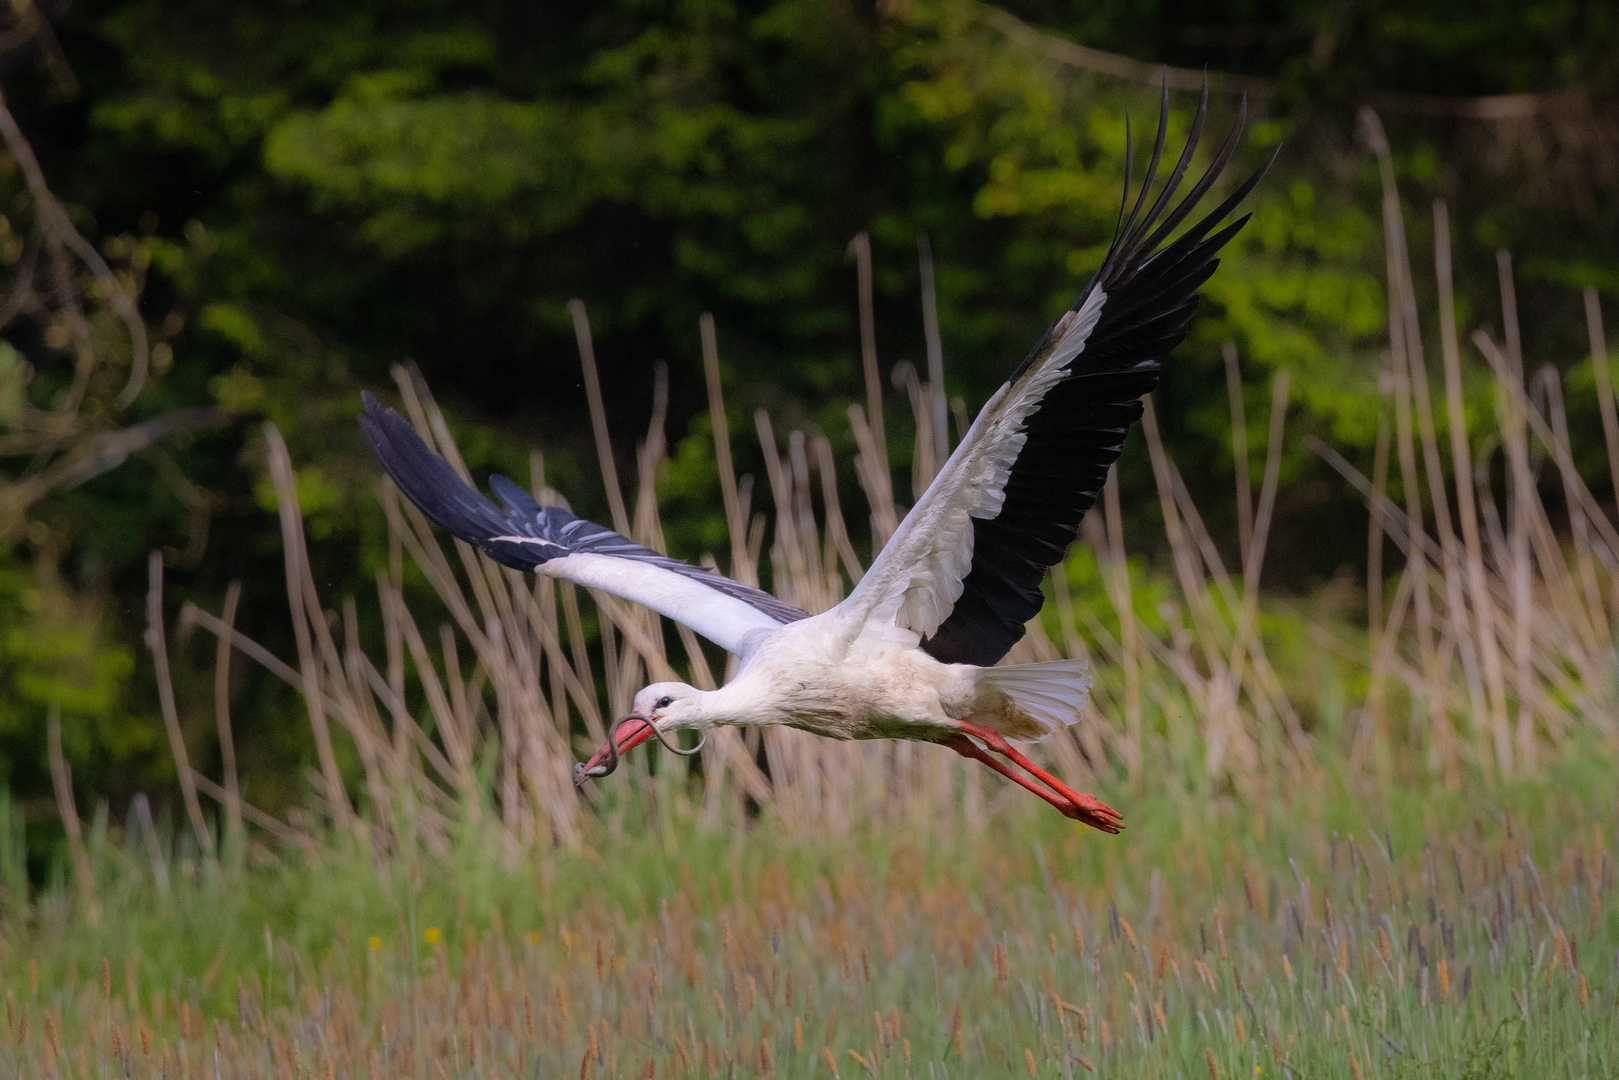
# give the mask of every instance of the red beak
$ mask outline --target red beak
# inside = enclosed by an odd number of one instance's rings
[[[588,779],[607,775],[616,770],[620,756],[656,735],[656,730],[648,720],[637,713],[631,713],[615,722],[610,730],[608,740],[588,761],[575,766],[575,784],[580,788]]]

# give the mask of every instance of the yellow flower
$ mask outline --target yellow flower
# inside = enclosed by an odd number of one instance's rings
[[[372,951],[380,951],[382,944],[382,939],[378,936],[372,935],[368,940],[369,946]]]
[[[436,945],[440,943],[442,935],[438,927],[435,926],[426,928],[425,937],[426,942],[430,945]]]
[[[539,941],[539,937],[538,933],[534,931],[530,931],[527,936],[528,944],[537,946]]]

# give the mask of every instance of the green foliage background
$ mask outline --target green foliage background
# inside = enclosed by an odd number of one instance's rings
[[[188,597],[216,611],[228,581],[244,581],[242,628],[285,656],[289,651],[277,531],[256,419],[271,418],[290,439],[325,595],[361,594],[385,558],[372,464],[352,423],[361,387],[388,389],[388,365],[412,360],[448,407],[475,471],[527,472],[529,447],[543,447],[550,479],[586,514],[602,512],[566,300],[587,301],[624,463],[649,414],[654,361],[671,367],[673,461],[666,484],[671,549],[685,557],[718,548],[723,534],[698,362],[697,314],[715,312],[735,432],[763,405],[781,430],[815,424],[852,458],[844,407],[860,387],[851,235],[868,229],[875,251],[879,351],[885,364],[923,357],[915,238],[925,232],[934,250],[949,389],[975,409],[1101,259],[1117,211],[1129,110],[1139,143],[1157,114],[1154,89],[1053,64],[969,0],[529,3],[428,0],[86,0],[57,15],[55,32],[79,85],[66,96],[27,47],[10,56],[3,86],[51,181],[86,236],[139,249],[151,265],[142,314],[169,335],[174,365],[137,404],[137,413],[214,402],[241,416],[228,430],[168,444],[47,503],[0,550],[0,764],[15,792],[48,819],[43,716],[58,703],[78,786],[114,800],[173,781],[142,633],[146,551],[168,551],[170,615]],[[1380,100],[1404,190],[1419,288],[1431,290],[1430,198],[1446,196],[1456,222],[1463,328],[1499,320],[1493,249],[1516,253],[1529,361],[1569,368],[1576,445],[1600,447],[1577,285],[1619,291],[1614,171],[1595,132],[1589,146],[1535,156],[1488,126],[1433,114],[1414,95],[1569,94],[1612,128],[1619,18],[1598,4],[1359,0],[1025,1],[1007,7],[1036,30],[1138,58],[1267,79],[1239,156],[1251,168],[1282,151],[1157,398],[1168,436],[1218,535],[1229,536],[1230,437],[1220,344],[1235,341],[1244,360],[1250,418],[1264,415],[1271,371],[1291,368],[1295,402],[1269,586],[1305,595],[1364,557],[1364,515],[1301,445],[1314,432],[1363,460],[1381,408],[1375,378],[1385,319],[1378,175],[1355,132],[1355,106]],[[299,798],[310,751],[290,693],[240,668],[234,702],[248,797],[271,807]],[[174,644],[179,694],[197,767],[212,768],[211,639]],[[1133,549],[1152,554],[1157,530],[1143,454],[1124,462]],[[899,490],[906,491],[908,424],[897,394],[889,424]],[[45,341],[12,341],[43,373],[62,363]],[[1232,121],[1237,100],[1216,81],[1213,131]],[[1176,92],[1170,139],[1184,134],[1193,97]],[[740,437],[741,468],[757,464]]]

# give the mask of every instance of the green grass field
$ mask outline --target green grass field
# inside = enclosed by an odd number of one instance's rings
[[[906,823],[837,837],[789,835],[764,822],[699,832],[677,811],[642,820],[626,788],[613,790],[581,853],[504,851],[490,828],[467,823],[449,860],[401,855],[381,863],[339,844],[248,868],[182,858],[154,865],[144,844],[114,845],[92,830],[95,901],[59,889],[8,911],[2,944],[7,1016],[0,1075],[82,1077],[929,1077],[1567,1077],[1619,1076],[1619,910],[1610,838],[1619,827],[1618,768],[1592,752],[1553,765],[1545,780],[1499,790],[1401,791],[1371,799],[1330,781],[1266,812],[1112,791],[1132,827],[1118,839],[1083,830],[1023,800],[1005,801],[980,836]]]

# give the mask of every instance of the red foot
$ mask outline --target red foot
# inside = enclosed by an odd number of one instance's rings
[[[1066,816],[1113,835],[1124,828],[1122,816],[1114,809],[1091,795],[1077,792],[1024,755],[999,733],[983,726],[960,720],[961,734],[952,735],[940,742],[966,757],[980,762],[1045,800]],[[968,735],[981,739],[990,749],[1003,755],[1047,786],[1042,787],[998,761],[969,739]]]

